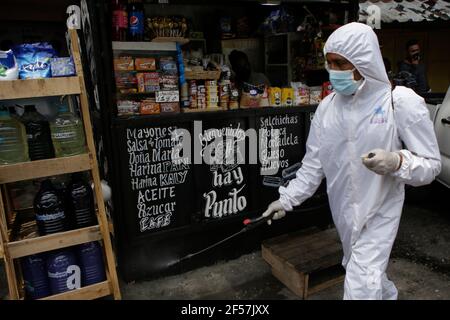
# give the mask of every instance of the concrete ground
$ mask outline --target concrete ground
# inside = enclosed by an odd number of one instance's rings
[[[399,289],[399,299],[450,299],[450,206],[448,202],[450,191],[437,183],[430,186],[409,189],[397,238],[393,250],[387,273]],[[243,299],[291,300],[299,298],[272,276],[270,268],[261,257],[261,252],[257,251],[234,260],[218,262],[214,265],[201,268],[181,274],[155,280],[132,283],[121,283],[122,299],[224,299],[228,300]],[[343,284],[340,283],[310,296],[310,300],[333,299],[341,299],[343,295]],[[3,268],[0,263],[0,298],[6,295],[6,285]]]

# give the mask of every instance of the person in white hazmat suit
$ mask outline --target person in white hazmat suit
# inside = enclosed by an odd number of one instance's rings
[[[334,91],[321,102],[314,116],[307,142],[307,151],[295,179],[291,180],[287,187],[279,187],[280,198],[269,205],[263,216],[273,215],[272,220],[283,218],[285,214],[314,194],[325,176],[327,184],[327,191],[333,220],[343,245],[344,257],[342,263],[346,270],[344,286],[344,299],[397,299],[398,292],[395,286],[387,277],[385,273],[393,243],[397,234],[404,198],[404,184],[418,186],[431,183],[441,170],[440,154],[433,127],[424,100],[410,89],[398,86],[393,91],[386,73],[376,34],[369,26],[359,23],[349,23],[334,31],[325,44],[324,51],[327,61],[327,68]]]

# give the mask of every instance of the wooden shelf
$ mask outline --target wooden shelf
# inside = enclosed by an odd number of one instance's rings
[[[3,258],[4,254],[3,249],[0,245],[0,259]]]
[[[212,108],[212,107],[210,108],[183,108],[182,107],[181,112],[186,113],[210,112],[225,111],[229,109],[225,108],[217,107]]]
[[[163,43],[168,42],[176,42],[182,45],[186,44],[190,42],[190,40],[189,38],[177,37],[156,37],[151,40],[151,42]]]
[[[64,77],[52,78],[32,79],[20,80],[0,81],[0,100],[14,99],[29,98],[64,95],[80,94],[80,84],[78,75],[73,77]]]
[[[55,158],[43,160],[25,162],[7,165],[0,165],[0,184],[9,183],[19,181],[34,179],[56,175],[64,174],[82,171],[90,170],[92,166],[90,154],[81,154],[81,155],[59,158]]]
[[[98,225],[69,231],[38,237],[11,242],[5,245],[7,245],[11,258],[18,258],[42,252],[44,252],[67,247],[84,243],[101,240],[102,236]]]
[[[104,281],[99,283],[98,283],[78,289],[50,296],[40,299],[41,300],[89,300],[98,298],[106,296],[112,294],[109,281]]]
[[[211,70],[207,71],[185,71],[185,79],[188,80],[218,80],[220,79],[221,71],[219,70],[213,71],[215,70]]]

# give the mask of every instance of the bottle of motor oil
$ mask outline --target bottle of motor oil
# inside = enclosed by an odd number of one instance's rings
[[[40,236],[65,231],[67,228],[67,223],[63,199],[61,196],[61,192],[57,190],[48,178],[41,183],[41,186],[34,200],[34,205],[35,215]]]
[[[54,294],[62,293],[68,291],[77,289],[81,287],[81,272],[76,257],[71,248],[67,248],[59,250],[50,253],[47,259],[47,269],[51,293]]]
[[[28,151],[29,157],[31,161],[35,160],[48,159],[54,157],[54,151],[51,138],[49,123],[45,117],[38,113],[34,105],[26,105],[24,113],[21,118],[21,120],[25,127],[27,136],[28,146]]]
[[[72,180],[66,189],[67,203],[70,213],[69,213],[71,225],[75,228],[81,228],[94,225],[96,224],[96,219],[93,192],[90,186],[83,178],[83,174],[79,172],[72,174]]]
[[[46,258],[45,254],[41,253],[24,257],[20,259],[24,281],[24,285],[26,294],[26,299],[39,299],[50,295],[50,288],[47,273],[46,262]]]
[[[105,269],[101,247],[98,241],[93,242],[85,243],[77,246],[76,250],[79,263],[81,271],[81,275],[82,287],[86,286],[107,280],[106,279]]]

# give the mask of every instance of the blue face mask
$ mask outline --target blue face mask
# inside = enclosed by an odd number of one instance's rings
[[[350,95],[354,94],[360,85],[362,80],[355,81],[353,76],[353,72],[355,69],[352,70],[346,70],[342,71],[334,70],[328,70],[329,74],[330,81],[335,91],[341,94],[346,95]]]

